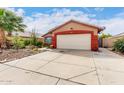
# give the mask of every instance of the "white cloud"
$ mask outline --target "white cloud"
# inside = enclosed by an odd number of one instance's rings
[[[94,8],[94,10],[100,12],[104,10],[104,8],[100,7],[96,7],[98,8]]]
[[[31,29],[35,28],[42,33],[46,33],[49,29],[54,28],[54,27],[63,23],[66,21],[71,20],[69,19],[74,19],[85,22],[92,22],[92,20],[90,21],[90,18],[88,17],[93,17],[96,15],[92,14],[87,14],[81,11],[76,10],[74,11],[73,11],[69,9],[63,8],[64,9],[60,9],[54,8],[56,9],[53,9],[51,14],[47,14],[39,13],[34,14],[30,17],[25,17],[25,22],[28,26],[27,30],[31,31]]]
[[[115,15],[117,17],[124,17],[124,12],[122,12]]]
[[[124,24],[123,26],[124,22],[124,19],[122,18],[114,17],[116,18],[112,18],[108,20],[102,20],[100,21],[102,25],[104,25],[106,28],[104,32],[107,33],[109,33],[113,35],[120,34],[118,33],[124,32]]]
[[[89,14],[89,13],[87,14],[81,11],[73,11],[69,9],[65,9],[65,8],[63,9],[53,9],[53,12],[50,14],[43,14],[41,13],[33,14],[32,17],[28,17],[24,19],[28,21],[26,21],[24,22],[28,25],[28,29],[27,30],[31,31],[31,29],[35,28],[39,31],[37,32],[43,33],[47,33],[45,32],[49,31],[49,29],[53,28],[63,23],[68,20],[73,19],[79,20],[80,21],[94,24],[102,26],[104,26],[107,28],[103,31],[106,33],[109,33],[113,35],[123,32],[124,32],[124,28],[123,23],[124,25],[124,19],[119,17],[115,17],[110,19],[104,19],[98,20],[94,18],[90,18],[93,16],[97,16],[93,14]]]
[[[15,13],[16,15],[21,16],[23,17],[25,13],[25,11],[23,9],[19,8],[20,9],[10,8],[6,8],[4,9],[9,10]]]
[[[24,16],[25,12],[23,9],[19,8],[18,10],[17,8],[16,14],[19,16]]]

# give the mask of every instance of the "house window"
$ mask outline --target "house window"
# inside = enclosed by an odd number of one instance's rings
[[[46,37],[45,39],[45,43],[50,44],[52,43],[52,38],[50,37]]]

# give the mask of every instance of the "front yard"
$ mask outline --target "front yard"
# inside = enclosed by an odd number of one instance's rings
[[[40,40],[36,33],[34,28],[33,30],[32,28],[32,33],[30,30],[30,36],[27,37],[26,33],[24,36],[20,36],[19,33],[24,32],[26,31],[26,27],[28,27],[24,24],[23,19],[22,17],[17,15],[16,13],[9,10],[8,10],[1,8],[0,9],[0,62],[6,62],[11,61],[13,60],[22,58],[28,56],[36,54],[40,52],[38,49],[43,47],[43,42],[41,38]]]
[[[18,51],[14,49],[6,49],[5,51],[5,48],[1,54],[0,52],[0,63],[2,63],[14,60],[18,59],[29,56],[42,52],[41,50],[33,51],[35,50],[25,49],[19,49]]]

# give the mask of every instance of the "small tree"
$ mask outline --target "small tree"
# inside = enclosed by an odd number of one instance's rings
[[[44,42],[38,41],[36,34],[35,30],[36,31],[37,30],[33,29],[32,30],[31,36],[29,40],[30,40],[30,45],[33,45],[33,47],[37,46],[38,47],[42,47],[43,43]]]
[[[107,38],[113,36],[110,34],[106,34],[102,33],[99,37],[103,39],[103,38]]]
[[[35,29],[32,29],[32,31],[30,39],[30,45],[36,45],[37,39],[35,31]]]

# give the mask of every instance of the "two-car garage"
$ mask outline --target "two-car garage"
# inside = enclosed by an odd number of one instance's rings
[[[68,34],[66,35],[57,35],[57,42],[56,40],[57,44],[57,48],[64,49],[80,49],[87,50],[91,50],[91,34]]]

